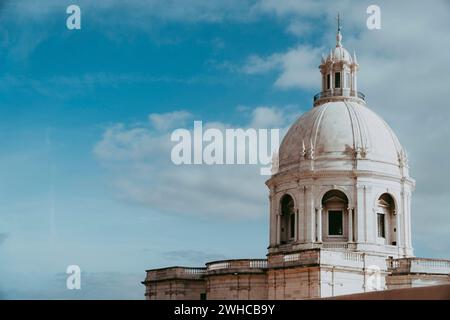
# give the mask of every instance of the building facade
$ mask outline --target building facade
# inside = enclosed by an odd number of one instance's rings
[[[269,189],[270,207],[270,232],[267,259],[245,259],[211,262],[202,268],[173,267],[148,270],[145,282],[147,299],[302,299],[328,297],[394,288],[402,288],[449,283],[450,260],[415,258],[411,240],[411,197],[416,183],[409,175],[407,154],[390,126],[366,105],[365,96],[358,91],[357,76],[359,66],[355,52],[352,56],[342,45],[341,30],[338,26],[335,46],[326,57],[322,57],[320,68],[322,91],[314,97],[312,109],[300,117],[290,128],[282,142],[274,164],[273,174],[266,184]]]

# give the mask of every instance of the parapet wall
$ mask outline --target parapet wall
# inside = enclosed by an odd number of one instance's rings
[[[146,287],[146,299],[164,299],[180,300],[187,299],[195,300],[202,299],[244,300],[255,299],[261,300],[270,299],[307,299],[334,296],[380,290],[418,287],[450,283],[450,260],[438,259],[408,258],[395,259],[376,254],[338,249],[321,249],[317,248],[293,252],[269,254],[267,259],[239,259],[208,262],[204,268],[178,267],[180,266],[159,269],[147,270],[146,280],[142,282]],[[380,278],[380,286],[375,289],[371,286],[371,277],[377,271]]]

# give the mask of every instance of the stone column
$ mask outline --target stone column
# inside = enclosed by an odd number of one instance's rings
[[[356,196],[357,198],[355,216],[355,227],[354,225],[355,241],[358,243],[367,242],[366,236],[365,227],[366,214],[364,204],[365,199],[364,195],[365,185],[356,185]]]
[[[276,241],[278,246],[281,242],[281,234],[280,223],[280,219],[281,217],[279,213],[277,213],[276,216]]]
[[[298,230],[299,232],[298,227],[298,209],[294,208],[294,220],[295,218],[294,223],[294,237],[295,241],[298,241]]]
[[[402,215],[403,213],[402,220],[402,231],[403,235],[402,244],[404,247],[408,247],[408,231],[409,233],[408,226],[407,214],[406,197],[404,187],[404,185],[402,185],[401,197]]]
[[[322,207],[320,206],[321,207],[317,208],[317,242],[321,243],[322,241]]]
[[[326,81],[327,75],[326,73],[322,73],[322,92],[326,91]]]
[[[333,67],[331,67],[330,74],[330,85],[331,95],[334,95],[334,83],[333,79],[334,81],[333,72],[334,74],[333,70]]]
[[[346,88],[346,71],[345,66],[341,71],[341,82],[342,96],[344,92],[343,90]]]
[[[407,221],[406,229],[408,230],[407,239],[407,246],[408,248],[412,248],[411,229],[411,210],[410,205],[411,201],[410,197],[410,193],[408,191],[407,196],[406,206],[407,208],[406,213],[408,218]]]
[[[275,205],[276,203],[275,199],[276,199],[273,188],[272,189],[271,187],[269,196],[270,206],[270,219],[269,236],[270,246],[274,246],[278,243],[275,242],[277,241],[276,236],[277,232],[276,227],[276,213],[275,213],[277,209]]]
[[[401,223],[400,220],[399,209],[398,211],[397,208],[392,212],[395,214],[396,224],[396,245],[399,246],[400,246],[401,237],[400,224]]]
[[[314,243],[316,238],[316,229],[315,224],[316,218],[313,194],[314,193],[313,186],[306,186],[305,189],[305,200],[307,201],[304,201],[306,210],[305,215],[305,220],[307,221],[306,225],[307,229],[307,233],[304,238],[306,238],[308,243]]]
[[[353,208],[348,207],[348,242],[353,242]]]
[[[357,78],[356,71],[354,68],[352,75],[352,88],[354,92],[354,95],[357,96]]]

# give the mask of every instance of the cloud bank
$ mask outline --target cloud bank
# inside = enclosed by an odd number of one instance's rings
[[[140,204],[159,212],[207,217],[214,218],[218,216],[227,219],[251,219],[265,217],[267,213],[267,192],[264,182],[268,177],[259,175],[259,165],[174,165],[170,158],[172,147],[177,143],[170,140],[171,128],[186,128],[192,131],[192,122],[187,126],[187,119],[193,119],[193,115],[185,109],[161,114],[149,114],[149,122],[138,125],[115,124],[106,129],[101,140],[94,146],[94,154],[105,167],[113,173],[113,183],[117,196],[122,200]],[[249,121],[243,128],[281,128],[283,133],[294,113],[295,106],[277,107],[260,106],[240,113]],[[202,123],[204,128],[216,128],[222,131],[226,128],[240,128],[242,127],[215,121]]]

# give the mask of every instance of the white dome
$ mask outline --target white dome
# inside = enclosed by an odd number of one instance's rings
[[[327,58],[327,61],[331,60],[335,61],[339,60],[340,61],[345,61],[349,63],[350,64],[353,62],[352,59],[351,55],[349,53],[344,47],[340,46],[336,46],[334,49],[333,48]]]
[[[349,100],[328,102],[315,107],[300,117],[291,127],[282,141],[279,151],[279,171],[284,171],[298,164],[303,159],[313,158],[317,170],[323,169],[340,170],[352,169],[353,159],[369,160],[365,163],[371,162],[371,170],[378,171],[389,171],[394,174],[398,172],[399,167],[405,156],[403,149],[396,135],[385,121],[363,104]]]

